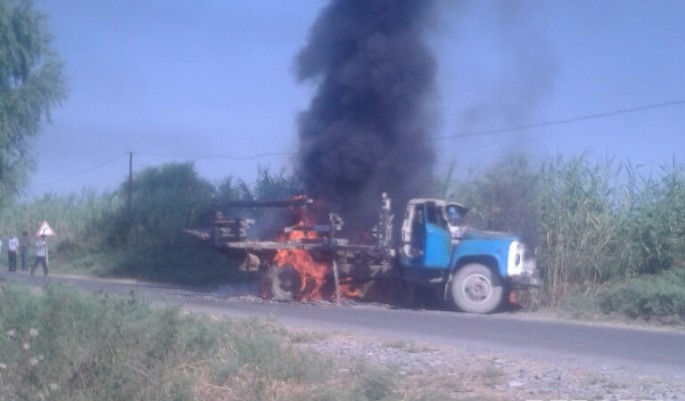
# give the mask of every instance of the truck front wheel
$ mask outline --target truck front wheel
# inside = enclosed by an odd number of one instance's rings
[[[451,292],[452,298],[456,306],[461,310],[468,313],[479,313],[483,314],[493,312],[502,302],[504,291],[503,286],[498,278],[494,276],[491,270],[486,266],[476,263],[472,263],[464,266],[459,270],[453,278],[451,284]]]

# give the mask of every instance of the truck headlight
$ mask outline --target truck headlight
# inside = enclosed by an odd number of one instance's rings
[[[517,241],[512,241],[509,247],[508,253],[507,266],[507,275],[510,276],[520,275],[524,273],[524,260],[525,246],[521,242]]]

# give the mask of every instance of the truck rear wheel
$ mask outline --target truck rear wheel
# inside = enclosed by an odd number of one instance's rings
[[[278,301],[293,301],[299,299],[301,284],[301,278],[299,273],[292,265],[286,265],[282,266],[272,266],[267,273],[267,284],[271,299]]]
[[[487,267],[481,264],[475,263],[471,263],[462,267],[453,278],[451,284],[451,292],[452,298],[455,304],[460,310],[470,313],[479,313],[483,314],[495,311],[502,301],[504,292],[503,286],[499,279],[493,275],[492,271]]]

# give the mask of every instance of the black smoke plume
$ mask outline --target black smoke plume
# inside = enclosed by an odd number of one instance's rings
[[[297,173],[303,182],[308,195],[321,198],[344,217],[348,225],[362,226],[377,213],[382,191],[388,192],[393,199],[396,213],[402,210],[402,204],[410,197],[425,196],[431,182],[435,156],[429,138],[432,125],[430,101],[432,96],[436,66],[433,56],[422,39],[422,35],[430,19],[432,0],[332,0],[324,9],[309,32],[309,41],[296,59],[297,75],[300,81],[313,80],[318,86],[309,108],[299,116],[299,148],[297,156]]]

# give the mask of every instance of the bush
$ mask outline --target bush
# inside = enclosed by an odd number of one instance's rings
[[[632,318],[638,318],[648,320],[656,320],[666,323],[682,322],[685,318],[685,270],[678,270],[655,276],[645,275],[631,279],[623,284],[617,285],[598,294],[599,307],[606,313],[619,313]]]
[[[414,400],[428,400],[427,395],[407,396],[395,373],[359,364],[353,370],[340,373],[331,361],[314,352],[299,351],[293,344],[297,344],[290,333],[267,322],[255,320],[221,320],[181,313],[173,307],[152,307],[132,294],[124,299],[104,294],[84,295],[68,287],[48,285],[42,295],[34,295],[29,289],[9,283],[0,292],[0,400],[51,400],[154,401],[207,399],[229,401],[257,401],[274,399],[290,401]]]
[[[0,398],[30,400],[46,399],[59,400],[191,400],[180,396],[190,392],[175,383],[174,361],[182,349],[177,333],[182,328],[176,309],[153,310],[133,297],[125,300],[104,296],[85,298],[64,287],[48,286],[43,296],[35,297],[25,289],[7,285],[0,294],[0,355],[4,386],[0,387]]]
[[[584,155],[566,160],[560,157],[545,162],[534,168],[525,155],[509,156],[489,169],[472,177],[467,181],[451,186],[457,190],[454,194],[472,208],[468,221],[475,227],[512,232],[523,236],[528,244],[537,244],[538,266],[543,283],[543,290],[546,304],[556,308],[564,298],[579,296],[593,296],[602,288],[613,283],[621,283],[630,278],[663,273],[682,267],[681,258],[685,251],[685,168],[674,164],[663,168],[660,177],[644,176],[628,162],[617,166],[611,159],[598,163],[592,162]],[[659,302],[654,298],[645,308],[653,309],[656,314],[678,307],[669,304],[677,294],[662,286],[655,291],[662,291],[667,298]]]

